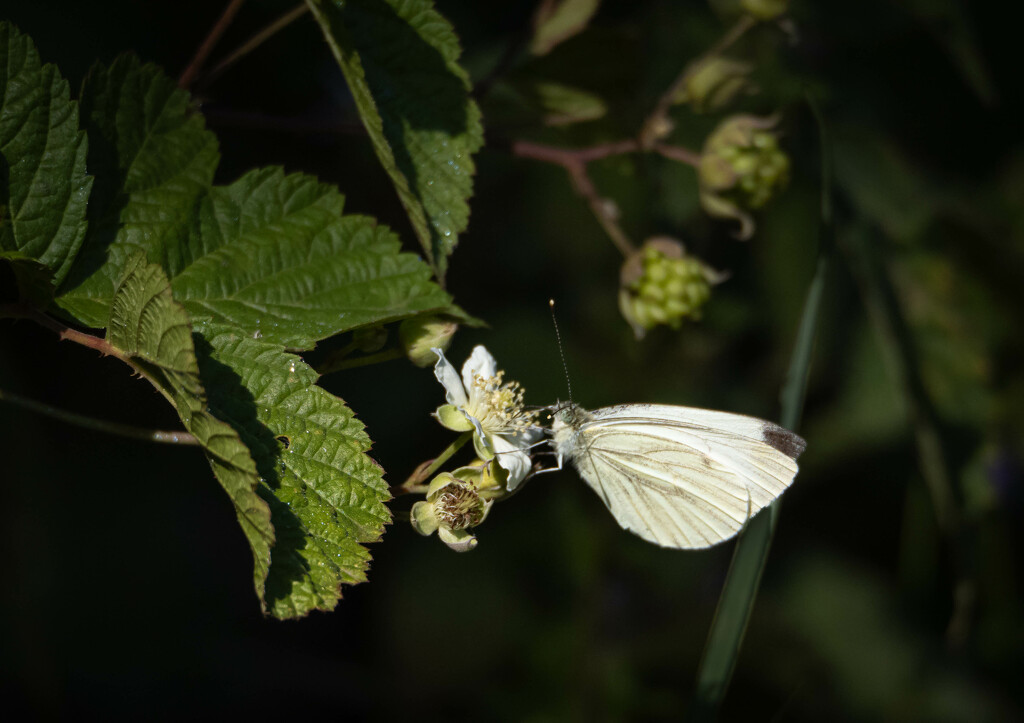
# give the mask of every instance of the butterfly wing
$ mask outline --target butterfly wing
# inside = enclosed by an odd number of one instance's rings
[[[798,469],[795,460],[806,444],[800,437],[774,424],[747,416],[675,406],[631,404],[597,410],[576,431],[573,459],[582,477],[599,494],[620,525],[648,541],[665,547],[691,549],[707,547],[734,536],[748,519],[780,495],[792,481]]]

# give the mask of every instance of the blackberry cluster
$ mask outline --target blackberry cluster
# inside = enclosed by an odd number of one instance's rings
[[[636,328],[648,330],[661,324],[677,329],[685,318],[699,319],[702,307],[710,298],[710,282],[707,269],[699,260],[688,256],[670,257],[657,248],[647,247],[642,250],[642,274],[637,278],[625,284],[620,292],[620,309],[627,320]]]
[[[762,208],[788,180],[790,164],[788,156],[779,148],[777,134],[766,130],[756,130],[751,133],[748,145],[730,145],[717,149],[716,154],[726,162],[735,175],[735,185],[729,190],[744,207],[754,210]]]

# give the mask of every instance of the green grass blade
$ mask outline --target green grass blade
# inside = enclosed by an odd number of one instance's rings
[[[733,673],[767,559],[780,508],[777,501],[771,505],[768,513],[755,517],[740,535],[719,601],[697,675],[696,688],[688,718],[694,722],[715,720]],[[807,97],[818,124],[821,143],[822,169],[821,220],[818,261],[807,295],[786,380],[781,393],[782,406],[780,420],[783,426],[795,431],[800,421],[825,284],[834,250],[831,184],[832,173],[830,149],[820,112],[813,99]]]

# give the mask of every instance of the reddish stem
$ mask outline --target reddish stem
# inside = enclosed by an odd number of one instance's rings
[[[96,350],[105,356],[113,356],[127,363],[131,363],[129,357],[104,339],[73,329],[32,307],[18,304],[11,305],[0,305],[0,318],[23,318],[30,319],[51,330],[58,334],[61,340],[69,340],[79,344]]]
[[[212,50],[246,0],[231,0],[219,19],[197,50],[191,61],[181,75],[178,81],[178,86],[183,89],[188,89],[195,79]]]
[[[645,150],[639,141],[634,139],[624,140],[577,149],[554,147],[526,141],[515,141],[512,146],[513,155],[560,165],[568,171],[576,192],[586,200],[592,212],[623,256],[629,257],[635,248],[619,224],[613,203],[601,195],[587,173],[587,163],[618,155],[640,152]],[[700,164],[700,154],[687,148],[656,143],[651,149],[665,157],[696,167]]]

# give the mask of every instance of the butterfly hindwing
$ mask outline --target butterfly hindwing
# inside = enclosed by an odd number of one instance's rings
[[[772,423],[746,416],[676,406],[633,404],[604,408],[588,414],[577,427],[555,434],[557,447],[574,462],[581,475],[601,497],[621,526],[650,541],[671,548],[702,548],[733,537],[751,516],[775,499],[789,486],[797,471],[795,459],[805,444],[798,436]]]

